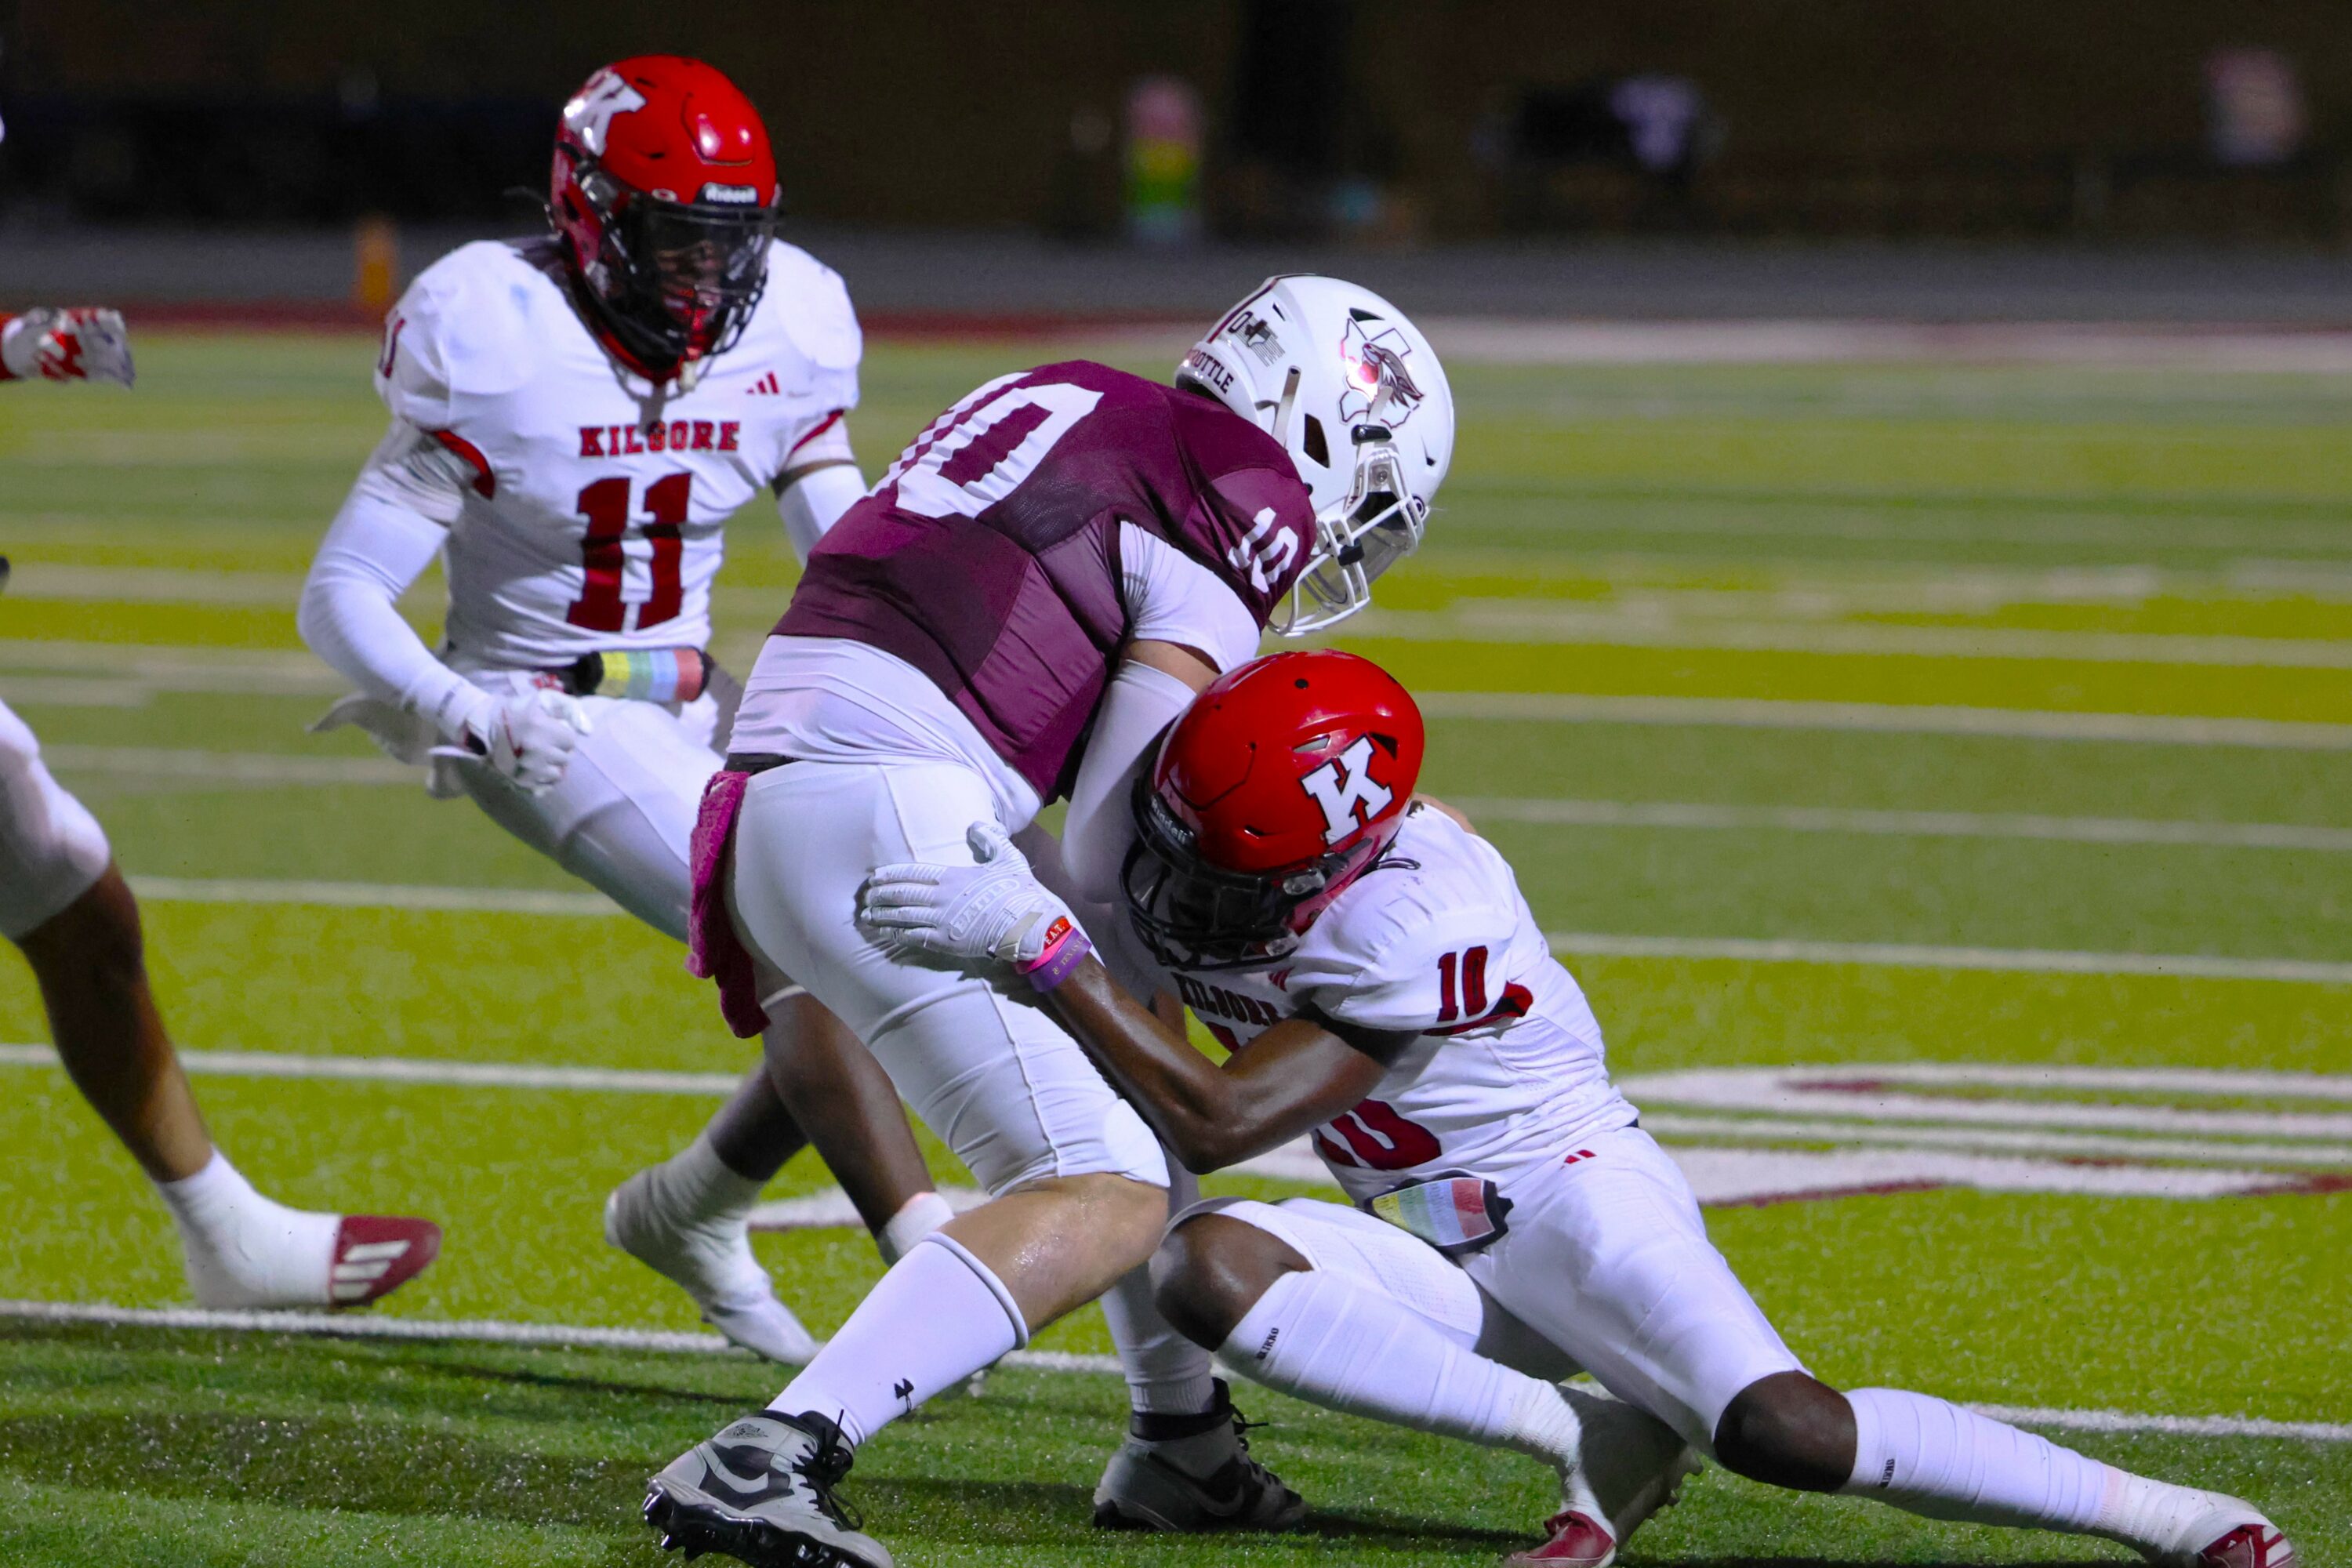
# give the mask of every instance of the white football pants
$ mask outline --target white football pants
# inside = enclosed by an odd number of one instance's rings
[[[1228,1201],[1202,1205],[1278,1236],[1318,1270],[1328,1270],[1403,1304],[1461,1345],[1534,1375],[1557,1379],[1566,1363],[1591,1372],[1612,1394],[1664,1421],[1706,1454],[1724,1410],[1737,1394],[1761,1377],[1803,1369],[1709,1240],[1695,1198],[1680,1171],[1647,1133],[1630,1126],[1579,1141],[1575,1162],[1544,1168],[1502,1189],[1513,1204],[1504,1238],[1457,1266],[1418,1238],[1352,1208],[1300,1198],[1276,1205]],[[1528,1342],[1529,1332],[1558,1357]]]
[[[31,933],[76,901],[100,878],[110,860],[110,848],[98,823],[79,802],[58,784],[41,760],[37,737],[15,713],[0,702],[0,935],[15,941]]]
[[[598,698],[580,700],[593,721],[558,784],[535,797],[480,763],[456,768],[468,794],[499,826],[610,897],[646,923],[682,942],[686,940],[689,889],[688,847],[703,787],[723,761],[711,745],[717,704],[706,695],[674,715],[667,707],[646,701]]]
[[[1133,1109],[1118,1097],[1075,1042],[1017,983],[991,984],[947,963],[896,955],[860,931],[854,919],[859,888],[880,864],[913,860],[972,864],[965,836],[971,823],[995,816],[991,790],[976,772],[948,762],[851,763],[799,760],[767,771],[751,780],[738,823],[729,881],[730,906],[740,935],[766,971],[794,976],[866,1042],[901,1095],[992,1194],[1039,1178],[1108,1173],[1166,1187],[1170,1177],[1160,1146]]]

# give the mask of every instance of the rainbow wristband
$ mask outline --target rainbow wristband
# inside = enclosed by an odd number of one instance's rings
[[[1083,931],[1066,915],[1062,915],[1049,927],[1045,946],[1037,960],[1015,967],[1041,993],[1053,989],[1074,973],[1080,963],[1092,952],[1092,943]]]

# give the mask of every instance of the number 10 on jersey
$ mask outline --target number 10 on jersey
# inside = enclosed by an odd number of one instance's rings
[[[575,508],[588,524],[583,540],[583,591],[566,614],[569,624],[593,632],[624,631],[627,607],[621,597],[625,563],[624,541],[631,522],[632,480],[626,476],[614,476],[591,482],[579,492]],[[642,630],[672,619],[681,607],[682,528],[688,518],[692,473],[680,470],[655,480],[646,488],[640,535],[650,542],[651,593],[639,608],[635,629]]]

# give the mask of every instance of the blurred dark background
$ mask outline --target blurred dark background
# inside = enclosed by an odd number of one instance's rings
[[[2352,5],[2344,0],[967,0],[953,6],[894,0],[718,0],[661,10],[617,0],[415,0],[383,7],[287,0],[20,0],[0,6],[0,268],[88,226],[344,230],[372,214],[433,233],[492,232],[531,221],[511,187],[542,187],[555,105],[599,62],[632,51],[690,52],[728,69],[762,107],[777,142],[796,224],[846,236],[983,231],[1067,247],[1309,246],[1404,253],[1429,247],[1605,243],[1627,236],[1687,246],[1885,242],[2146,251],[2150,246],[2330,257],[2352,240]]]

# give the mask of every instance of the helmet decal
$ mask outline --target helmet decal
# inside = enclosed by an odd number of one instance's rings
[[[1341,417],[1352,422],[1368,416],[1378,407],[1383,421],[1392,427],[1405,424],[1424,395],[1404,363],[1412,348],[1402,333],[1391,327],[1368,334],[1361,313],[1354,311],[1346,324],[1340,352],[1348,372],[1340,406]]]
[[[1263,365],[1273,366],[1280,361],[1284,352],[1279,337],[1276,334],[1272,322],[1244,307],[1236,312],[1226,331],[1228,334],[1237,338],[1242,347],[1252,353]]]
[[[562,123],[590,154],[599,156],[604,153],[612,121],[616,116],[646,107],[646,97],[609,68],[599,70],[563,108]]]
[[[1372,777],[1370,766],[1376,749],[1374,737],[1366,734],[1356,739],[1334,758],[1299,777],[1298,783],[1321,809],[1326,821],[1325,842],[1335,845],[1385,811],[1394,799],[1393,791]]]

